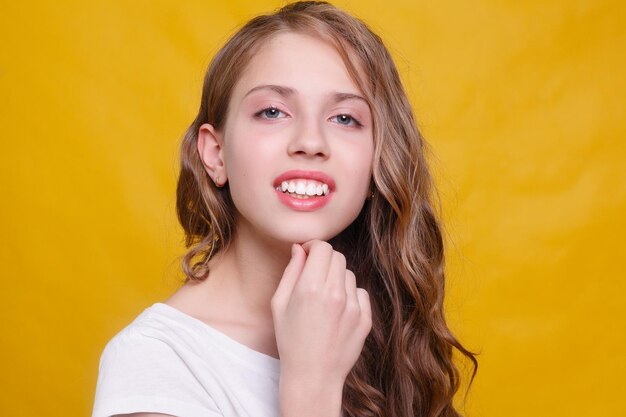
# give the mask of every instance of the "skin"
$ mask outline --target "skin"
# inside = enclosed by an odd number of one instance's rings
[[[199,129],[198,149],[208,174],[220,185],[227,181],[236,207],[236,231],[231,247],[210,260],[210,278],[200,283],[187,283],[165,303],[203,321],[232,338],[256,350],[281,359],[280,396],[281,417],[340,416],[342,391],[346,376],[358,358],[371,327],[371,311],[367,291],[356,287],[355,275],[346,268],[345,257],[325,242],[343,230],[357,217],[369,192],[373,151],[372,122],[369,108],[348,73],[339,54],[328,44],[307,35],[284,32],[272,38],[252,59],[232,93],[225,127],[220,131],[207,124]],[[328,204],[312,212],[296,211],[280,203],[272,184],[277,175],[293,169],[322,171],[334,179],[336,187]],[[141,413],[134,416],[164,416]]]

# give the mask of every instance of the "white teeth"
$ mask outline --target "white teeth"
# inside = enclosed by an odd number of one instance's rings
[[[306,186],[304,182],[298,182],[296,185],[295,193],[303,195],[306,194]]]
[[[284,193],[291,193],[300,196],[321,196],[330,194],[328,185],[314,180],[295,179],[290,181],[284,181],[276,188]]]

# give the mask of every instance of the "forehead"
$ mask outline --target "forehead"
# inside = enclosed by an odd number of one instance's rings
[[[239,95],[260,84],[269,84],[282,85],[293,88],[304,93],[325,90],[341,90],[347,93],[359,94],[359,89],[352,79],[339,52],[331,43],[307,34],[284,32],[273,36],[259,48],[243,71],[233,91],[234,95]]]

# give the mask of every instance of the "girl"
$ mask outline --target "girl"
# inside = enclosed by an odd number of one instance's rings
[[[422,150],[424,146],[396,69],[381,40],[360,21],[324,2],[302,2],[287,5],[275,13],[251,19],[215,56],[206,74],[200,108],[182,142],[182,163],[177,192],[177,210],[189,249],[182,262],[187,281],[168,301],[151,306],[108,344],[102,356],[93,416],[132,415],[295,417],[316,416],[458,416],[451,401],[459,386],[459,373],[451,359],[455,349],[477,364],[473,355],[456,340],[446,325],[443,312],[444,261],[441,231],[429,200],[432,185]]]

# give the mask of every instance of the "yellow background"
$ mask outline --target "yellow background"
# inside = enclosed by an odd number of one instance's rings
[[[480,352],[480,371],[466,403],[468,416],[626,416],[624,397],[626,315],[621,300],[625,292],[626,160],[626,8],[621,1],[342,1],[336,3],[364,19],[385,39],[396,58],[422,128],[433,148],[433,167],[442,197],[448,244],[448,312],[451,326],[469,348]],[[0,156],[1,191],[0,416],[77,416],[91,413],[99,356],[105,342],[147,306],[168,296],[177,286],[182,237],[174,215],[178,140],[196,113],[205,64],[233,30],[253,15],[282,5],[280,1],[99,1],[29,2],[1,0],[0,5]]]

